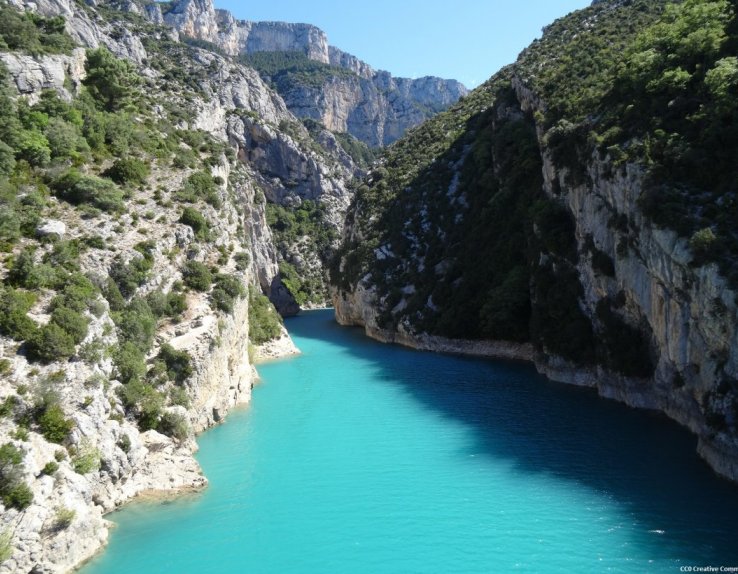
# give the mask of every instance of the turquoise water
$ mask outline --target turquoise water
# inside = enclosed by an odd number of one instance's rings
[[[714,476],[695,454],[695,439],[665,418],[597,398],[591,391],[547,382],[528,366],[421,353],[369,341],[359,330],[337,327],[329,310],[290,319],[286,324],[304,355],[259,367],[264,382],[255,388],[252,405],[228,417],[226,423],[202,435],[198,457],[211,483],[206,492],[168,503],[139,503],[111,516],[117,524],[107,551],[83,570],[84,574],[139,573],[343,573],[634,572],[679,572],[679,566],[738,565],[738,489]]]

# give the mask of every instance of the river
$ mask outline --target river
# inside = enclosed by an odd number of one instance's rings
[[[738,566],[738,488],[716,477],[695,454],[696,438],[661,415],[637,411],[597,397],[593,391],[549,382],[528,365],[424,353],[370,341],[359,329],[338,327],[330,311],[316,311],[286,321],[302,356],[258,366],[263,381],[255,388],[250,406],[232,413],[224,424],[199,436],[198,458],[211,484],[205,492],[162,503],[135,503],[108,517],[118,524],[104,553],[81,571],[85,574],[218,573],[362,573],[617,572],[679,572],[681,566]]]

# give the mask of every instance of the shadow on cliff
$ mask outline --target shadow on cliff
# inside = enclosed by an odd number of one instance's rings
[[[630,409],[622,404],[599,398],[593,390],[554,383],[537,374],[532,366],[523,363],[482,360],[414,351],[369,340],[361,329],[341,327],[334,322],[332,311],[319,311],[288,320],[287,327],[294,336],[328,342],[377,367],[388,382],[401,388],[425,407],[468,426],[476,439],[465,454],[509,460],[519,472],[547,475],[576,483],[616,502],[621,510],[623,524],[634,525],[639,533],[630,540],[631,547],[654,559],[680,559],[686,564],[738,565],[738,488],[714,475],[695,453],[696,439],[686,430],[661,415]]]

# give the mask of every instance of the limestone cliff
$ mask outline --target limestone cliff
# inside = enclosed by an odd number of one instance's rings
[[[387,72],[374,70],[367,64],[355,57],[329,45],[325,33],[312,25],[277,22],[254,22],[235,19],[229,12],[215,9],[212,0],[179,0],[165,5],[163,20],[184,36],[212,43],[226,54],[234,56],[264,52],[302,53],[310,60],[326,65],[323,71],[327,73],[324,81],[305,84],[300,82],[277,88],[291,111],[299,118],[310,118],[320,122],[331,131],[347,132],[373,147],[391,144],[407,130],[449,106],[467,93],[466,87],[456,81],[430,77],[416,79],[394,78]],[[154,21],[159,21],[159,13],[154,9],[151,16]]]
[[[662,170],[672,156],[639,143],[661,132],[639,132],[658,122],[684,134],[686,119],[678,119],[680,97],[650,88],[649,99],[663,98],[663,107],[654,107],[650,124],[627,117],[641,93],[634,89],[621,104],[607,82],[648,82],[614,63],[621,57],[637,59],[647,52],[643,45],[690,16],[690,6],[666,8],[659,2],[624,3],[604,1],[559,21],[517,61],[455,106],[398,143],[360,186],[347,216],[341,263],[334,269],[336,318],[343,324],[363,325],[370,336],[421,348],[530,359],[552,379],[596,388],[601,395],[638,407],[660,410],[696,433],[699,452],[718,473],[738,481],[738,393],[738,311],[730,261],[733,256],[730,226],[715,212],[674,191],[710,185],[720,175]],[[718,104],[693,85],[692,98],[703,97],[703,111]],[[680,143],[691,152],[709,144],[685,138]],[[597,44],[618,29],[620,46]],[[573,72],[558,61],[580,61],[582,69]],[[620,23],[640,22],[627,35]],[[581,73],[577,84],[565,81],[570,73]],[[731,210],[727,196],[717,203]],[[602,89],[602,104],[592,95]],[[720,232],[723,250],[716,248]]]
[[[280,257],[267,220],[267,199],[289,203],[307,197],[325,206],[326,218],[337,227],[347,204],[345,179],[354,174],[355,165],[326,130],[309,133],[255,71],[215,53],[181,44],[170,28],[154,26],[158,6],[132,2],[86,4],[53,0],[13,3],[2,10],[30,9],[54,24],[53,40],[65,40],[46,54],[30,53],[21,45],[0,53],[0,102],[3,106],[0,231],[4,254],[0,266],[0,373],[0,444],[2,448],[0,534],[0,572],[68,572],[95,554],[105,544],[110,526],[104,515],[135,497],[204,488],[207,482],[194,458],[194,434],[220,422],[235,405],[249,401],[253,381],[251,324],[258,321],[267,337],[280,337],[263,355],[296,351],[260,296],[263,291],[284,311],[296,311],[295,299],[280,279]],[[93,74],[112,74],[121,90],[105,93],[113,78],[94,84]],[[48,33],[39,23],[42,46]],[[263,311],[254,319],[255,300]]]

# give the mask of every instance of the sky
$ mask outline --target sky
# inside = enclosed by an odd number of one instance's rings
[[[482,83],[502,67],[514,61],[519,53],[533,40],[541,35],[541,29],[554,20],[574,10],[588,6],[592,0],[370,0],[358,2],[343,0],[214,0],[215,7],[230,10],[236,18],[255,21],[266,20],[309,23],[317,26],[326,32],[330,44],[358,57],[377,69],[387,70],[396,76],[413,78],[430,75],[459,80],[470,88]]]

